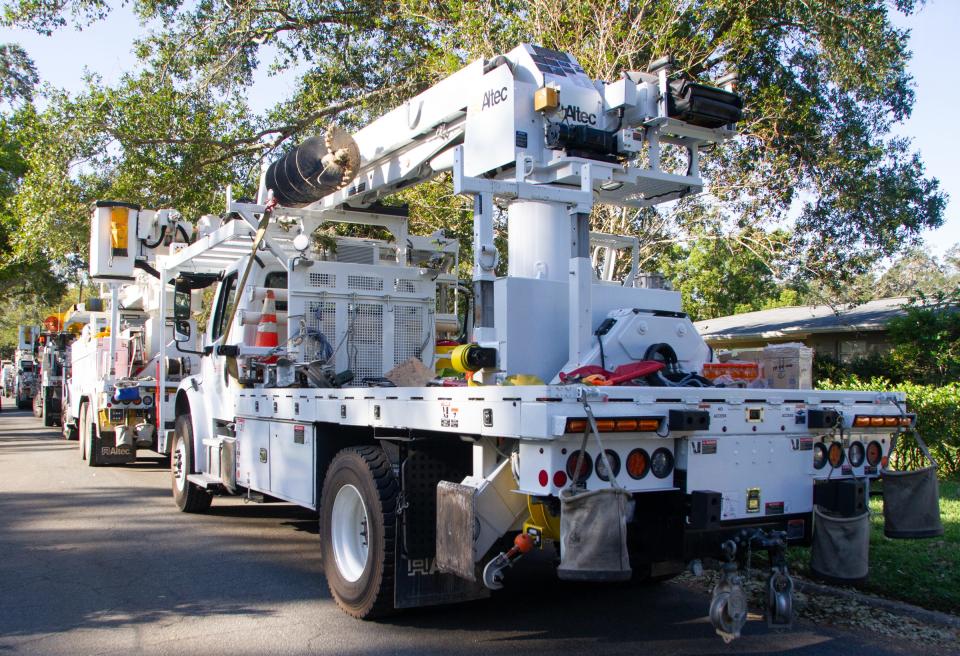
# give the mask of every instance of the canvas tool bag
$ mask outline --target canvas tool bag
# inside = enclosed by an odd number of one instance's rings
[[[611,488],[587,491],[577,487],[578,476],[571,476],[570,486],[560,491],[561,513],[561,561],[558,571],[559,578],[566,580],[595,581],[618,581],[627,580],[632,576],[627,545],[627,520],[632,511],[633,502],[631,494],[625,490],[616,482],[608,463],[607,468]],[[590,434],[594,435],[600,450],[597,458],[606,457],[593,414],[588,404],[584,401],[588,422],[579,452],[581,460]],[[579,458],[574,473],[579,473],[582,463]]]

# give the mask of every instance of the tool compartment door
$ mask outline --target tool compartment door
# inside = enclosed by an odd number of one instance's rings
[[[269,493],[270,489],[270,422],[247,418],[243,418],[236,421],[238,474],[237,483],[257,491]]]
[[[270,474],[272,485],[271,491],[274,495],[306,507],[315,508],[315,441],[312,426],[305,423],[283,422],[270,422]]]

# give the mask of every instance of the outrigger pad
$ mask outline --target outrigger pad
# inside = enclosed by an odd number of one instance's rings
[[[561,491],[561,563],[557,571],[560,579],[586,581],[621,581],[631,579],[631,570],[627,545],[627,514],[632,495],[621,489],[610,488],[591,491],[575,491],[568,488]]]

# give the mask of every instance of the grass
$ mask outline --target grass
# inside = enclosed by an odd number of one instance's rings
[[[945,531],[942,537],[914,540],[895,540],[884,537],[882,499],[875,496],[870,502],[871,518],[870,573],[867,581],[856,588],[883,597],[905,601],[926,608],[960,614],[960,481],[940,481],[940,511]],[[790,570],[809,577],[809,548],[789,549]]]

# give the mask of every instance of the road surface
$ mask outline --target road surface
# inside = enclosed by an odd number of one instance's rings
[[[558,654],[806,654],[851,656],[914,653],[917,646],[802,623],[789,632],[770,632],[758,618],[749,622],[740,641],[726,646],[713,631],[706,617],[708,597],[678,583],[638,589],[563,585],[543,573],[511,573],[508,589],[488,600],[456,606],[407,612],[384,622],[359,622],[339,611],[326,589],[319,555],[316,520],[310,512],[286,504],[248,505],[237,499],[217,499],[207,515],[185,515],[175,510],[169,490],[168,470],[156,459],[116,468],[89,468],[80,460],[76,443],[61,440],[57,429],[46,429],[27,411],[15,411],[6,399],[0,417],[0,653],[49,654],[155,653],[160,654]]]

